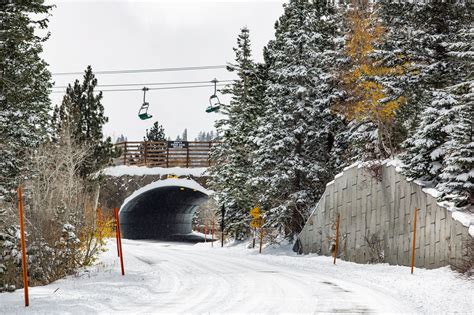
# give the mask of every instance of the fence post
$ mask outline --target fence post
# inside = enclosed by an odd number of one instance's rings
[[[190,150],[189,152],[189,142],[187,146],[186,161],[186,168],[189,168]]]
[[[123,155],[123,164],[126,165],[127,165],[127,143],[125,140],[124,144]]]
[[[20,223],[20,235],[21,239],[22,257],[22,267],[23,277],[24,293],[25,307],[29,306],[28,280],[28,273],[26,251],[26,245],[24,227],[24,216],[23,205],[22,190],[20,185],[17,190],[18,196],[19,219]]]
[[[123,252],[121,240],[120,226],[119,217],[119,210],[118,208],[114,208],[114,210],[116,218],[116,222],[117,226],[116,228],[118,236],[118,247],[120,248],[119,253],[120,251],[120,260],[122,276],[125,275],[124,269],[123,256]]]
[[[335,246],[334,259],[333,264],[336,264],[336,260],[338,252],[339,238],[339,229],[340,219],[340,215],[338,212],[336,222],[336,242]]]
[[[144,141],[144,165],[147,166],[147,141]]]
[[[209,142],[209,146],[208,157],[208,165],[210,168],[211,164],[211,154],[212,142]]]
[[[414,210],[414,214],[413,229],[413,233],[412,248],[411,267],[411,273],[412,275],[414,271],[415,255],[416,237],[416,232],[417,214],[417,210],[418,210],[415,206]]]

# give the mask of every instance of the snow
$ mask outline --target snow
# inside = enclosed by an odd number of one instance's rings
[[[138,196],[146,192],[157,188],[164,187],[181,187],[196,190],[210,196],[213,192],[210,190],[208,190],[193,180],[188,179],[172,178],[168,178],[170,179],[159,180],[142,187],[134,192],[128,197],[124,201],[120,209],[120,212],[126,204]]]
[[[441,196],[441,192],[440,192],[434,188],[424,188],[421,190],[427,194],[431,195],[432,197],[437,198],[440,196]]]
[[[155,175],[167,175],[186,176],[190,175],[196,177],[204,176],[203,175],[208,168],[186,168],[174,167],[170,168],[154,167],[149,168],[147,167],[133,166],[129,166],[121,165],[107,168],[103,171],[105,176],[106,175],[118,177],[126,175],[132,176]]]
[[[343,171],[346,171],[353,168],[354,167],[358,166],[361,162],[357,161],[359,162],[356,162],[344,168]]]
[[[454,219],[458,221],[462,224],[467,227],[474,226],[474,216],[468,213],[463,212],[459,211],[456,211],[452,213],[453,220]]]
[[[102,254],[97,265],[72,276],[45,286],[30,287],[30,306],[26,310],[23,305],[23,290],[0,294],[1,312],[7,314],[27,312],[33,314],[54,314],[77,313],[86,314],[119,312],[128,314],[149,313],[331,313],[424,313],[429,314],[452,313],[472,313],[474,302],[469,292],[474,292],[474,282],[462,278],[447,268],[431,270],[417,269],[412,276],[409,267],[382,265],[364,265],[340,261],[334,266],[331,258],[312,255],[298,256],[291,252],[291,244],[264,248],[264,254],[259,255],[257,249],[248,249],[248,242],[234,244],[220,249],[216,241],[213,248],[209,242],[197,244],[123,240],[125,276],[121,276],[114,240],[108,243],[109,251]]]

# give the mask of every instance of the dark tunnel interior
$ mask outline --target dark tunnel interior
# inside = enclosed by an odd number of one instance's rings
[[[169,186],[153,188],[141,194],[124,204],[120,212],[120,224],[122,237],[128,239],[178,240],[188,241],[192,241],[192,236],[188,235],[192,232],[192,218],[197,208],[209,198],[206,194],[196,190],[183,187]]]

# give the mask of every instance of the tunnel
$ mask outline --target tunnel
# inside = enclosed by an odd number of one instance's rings
[[[154,182],[136,191],[129,197],[125,200],[120,209],[119,215],[122,237],[128,239],[176,240],[192,241],[192,221],[194,213],[199,206],[208,200],[210,192],[193,180],[185,179],[166,179]]]

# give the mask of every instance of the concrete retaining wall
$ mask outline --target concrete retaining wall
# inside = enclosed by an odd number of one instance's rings
[[[463,242],[471,238],[467,228],[453,218],[448,210],[438,205],[435,198],[422,191],[422,187],[406,180],[404,176],[396,172],[394,167],[383,165],[381,171],[381,180],[374,177],[365,169],[354,166],[346,170],[327,186],[326,190],[299,236],[301,253],[316,253],[330,256],[335,237],[335,224],[337,213],[340,213],[340,244],[338,254],[342,259],[359,263],[367,263],[372,255],[366,239],[375,233],[380,239],[380,246],[383,250],[384,262],[396,265],[410,265],[410,258],[413,229],[413,209],[418,207],[415,267],[434,268],[461,262],[463,252]]]

